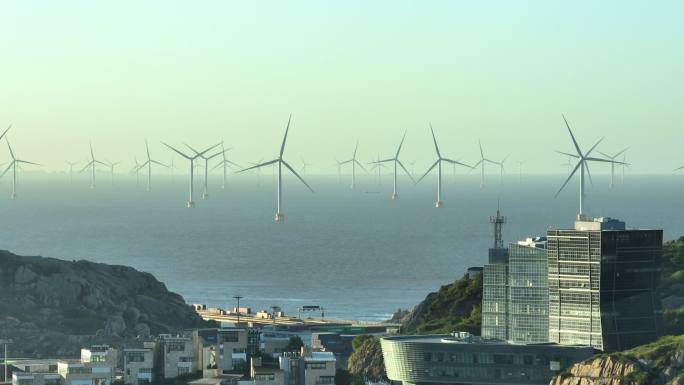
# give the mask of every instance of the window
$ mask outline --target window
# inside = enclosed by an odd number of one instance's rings
[[[140,351],[134,351],[132,352],[125,352],[126,356],[127,362],[144,362],[145,360],[145,356],[144,352]]]
[[[325,363],[313,362],[315,363],[306,363],[306,369],[318,370],[327,368]]]
[[[228,342],[238,342],[239,338],[239,336],[238,331],[225,331],[221,333],[221,343]]]
[[[320,376],[316,381],[316,385],[331,385],[335,383],[335,377],[333,376]]]

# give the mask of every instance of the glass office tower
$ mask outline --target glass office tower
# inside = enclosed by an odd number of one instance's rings
[[[549,341],[567,345],[587,345],[605,351],[623,350],[653,341],[662,333],[662,310],[656,289],[659,284],[661,270],[659,264],[662,253],[662,230],[625,230],[625,223],[605,217],[590,221],[577,221],[573,230],[548,230],[549,328]]]
[[[509,245],[508,280],[508,340],[517,343],[541,343],[548,342],[549,337],[548,328],[549,324],[548,311],[549,297],[546,242],[546,238],[536,238]]]

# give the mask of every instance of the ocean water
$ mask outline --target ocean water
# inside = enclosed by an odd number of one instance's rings
[[[66,177],[20,175],[17,200],[9,200],[9,179],[0,180],[0,248],[24,255],[39,255],[70,260],[82,259],[130,266],[150,272],[189,302],[229,308],[234,306],[233,295],[245,296],[241,303],[257,311],[275,304],[291,315],[302,305],[320,305],[326,309],[326,317],[371,321],[387,319],[395,309],[414,306],[430,292],[462,276],[467,267],[484,264],[493,238],[489,217],[495,214],[498,200],[507,219],[503,238],[507,242],[533,235],[543,235],[548,227],[570,227],[577,211],[577,180],[572,181],[558,198],[553,198],[565,175],[508,176],[501,182],[497,175],[488,176],[485,188],[480,190],[478,175],[445,175],[443,183],[443,209],[434,208],[436,177],[427,177],[418,187],[400,178],[399,200],[391,201],[391,178],[385,175],[380,186],[372,176],[358,177],[356,190],[350,190],[348,175],[339,183],[336,176],[306,176],[315,191],[313,195],[292,177],[285,177],[283,211],[286,216],[285,224],[274,224],[275,186],[272,176],[265,172],[260,181],[254,176],[229,178],[227,189],[220,189],[220,176],[210,176],[210,198],[204,202],[197,193],[196,209],[186,210],[187,177],[157,177],[150,193],[129,177],[118,176],[113,185],[101,174],[96,190],[89,189],[86,178],[69,183]],[[594,185],[588,187],[587,212],[593,216],[611,216],[626,220],[629,227],[664,229],[666,240],[684,234],[684,178],[679,175],[629,176],[610,191],[606,175],[594,175]]]

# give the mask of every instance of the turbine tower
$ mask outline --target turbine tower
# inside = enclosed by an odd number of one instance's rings
[[[222,154],[222,152],[218,152],[214,154],[209,156],[203,155],[210,150],[206,150],[200,153],[196,150],[187,144],[184,144],[198,156],[203,159],[205,163],[204,166],[204,189],[202,199],[208,199],[208,182],[209,160],[210,160]],[[222,144],[220,142],[211,148],[214,148]]]
[[[164,142],[160,142],[164,145],[181,156],[189,161],[190,176],[189,179],[189,199],[185,206],[188,208],[194,208],[195,205],[193,200],[194,184],[194,172],[195,170],[194,165],[194,161],[202,155],[218,146],[220,144],[217,144],[207,149],[200,153],[193,156],[187,154],[175,148]]]
[[[345,164],[350,163],[352,167],[352,177],[351,184],[350,188],[353,189],[355,188],[355,166],[357,165],[360,167],[367,173],[367,171],[363,166],[356,158],[358,147],[359,141],[357,140],[353,155],[351,159],[340,162],[340,166]]]
[[[145,140],[146,151],[147,159],[140,167],[141,168],[147,166],[148,175],[147,182],[147,192],[151,191],[151,170],[152,164],[155,164],[164,167],[168,167],[168,166],[156,160],[152,159],[150,155],[149,146],[147,140]]]
[[[135,173],[136,179],[136,187],[139,187],[140,183],[140,173],[141,165],[138,160],[136,155],[136,158],[135,156],[134,159],[135,166],[131,169],[130,173],[132,174]]]
[[[391,196],[393,200],[398,198],[398,194],[397,175],[398,173],[397,166],[401,167],[401,168],[411,180],[414,184],[415,182],[412,176],[399,159],[400,152],[402,148],[406,134],[405,130],[396,152],[393,158],[383,159],[375,163],[381,164],[387,162],[392,162],[394,167],[393,174],[393,192]],[[439,149],[438,152],[439,157]],[[433,135],[434,138],[434,132]],[[441,165],[440,168],[441,171]]]
[[[599,151],[598,152],[605,157],[610,160],[613,161],[619,156],[626,152],[628,149],[627,147],[619,152],[612,156],[606,154],[606,153]],[[615,162],[611,162],[611,177],[609,187],[611,190],[614,186],[615,168],[616,163]]]
[[[287,123],[286,129],[280,150],[279,155],[276,159],[269,161],[260,163],[251,167],[243,169],[237,172],[242,172],[254,169],[258,169],[265,166],[277,164],[278,169],[277,190],[277,208],[273,219],[277,222],[284,220],[284,216],[281,211],[282,195],[282,167],[285,166],[291,172],[313,193],[313,190],[306,182],[283,158],[284,151],[291,120],[291,114]]]
[[[485,157],[482,145],[480,140],[478,140],[480,149],[481,159],[471,168],[475,168],[479,166],[481,167],[481,181],[480,188],[484,188],[485,163],[490,163],[490,164],[502,166],[500,163],[496,162]],[[503,167],[500,172],[503,173]]]
[[[380,158],[378,154],[377,160],[369,162],[372,166],[370,169],[371,172],[377,170],[377,184],[379,185],[383,184],[381,182],[381,175],[382,169],[387,169],[387,166],[383,163],[380,162]]]
[[[69,167],[69,170],[70,184],[73,183],[73,167],[79,163],[80,162],[70,162],[68,161],[66,162]]]
[[[431,123],[430,125],[430,129],[435,147],[436,152],[437,156],[437,160],[428,169],[425,173],[416,183],[417,185],[421,181],[427,176],[429,172],[437,166],[438,167],[437,188],[437,194],[435,206],[436,208],[440,208],[442,206],[441,195],[442,166],[442,162],[445,162],[459,165],[473,169],[473,167],[463,163],[446,158],[442,157],[436,139]]]
[[[226,152],[230,151],[233,148],[227,148],[229,149],[224,148],[224,144],[222,140],[221,145],[221,151],[222,159],[220,163],[215,166],[212,170],[222,166],[223,171],[222,180],[222,189],[225,189],[226,185],[227,168],[231,168],[231,165],[240,168],[239,165],[231,161],[226,158]]]
[[[7,167],[4,171],[0,176],[0,180],[11,168],[13,172],[12,192],[11,195],[11,200],[16,198],[17,171],[17,167],[21,164],[27,164],[40,166],[40,164],[34,163],[29,161],[18,159],[15,156],[9,141],[7,137],[5,137],[6,142],[11,156],[11,161]]]
[[[585,186],[584,175],[586,171],[591,180],[591,175],[589,169],[588,162],[601,162],[622,164],[622,162],[617,162],[613,160],[593,157],[590,156],[593,151],[604,138],[599,139],[587,152],[583,152],[575,138],[573,133],[564,115],[562,116],[572,141],[577,154],[573,154],[557,151],[561,154],[574,158],[578,160],[575,166],[568,177],[555,195],[557,197],[576,173],[579,168],[580,170],[579,187],[579,212],[577,215],[577,221],[585,220],[584,212],[585,196]]]
[[[89,168],[91,168],[91,183],[90,188],[93,189],[95,188],[95,180],[96,168],[97,164],[98,164],[106,166],[108,165],[98,160],[94,157],[94,153],[92,145],[92,143],[90,143],[90,154],[91,156],[89,161],[86,165],[80,172],[82,172],[88,169]]]
[[[507,155],[499,162],[500,170],[500,183],[503,183],[503,177],[505,169],[504,165],[506,160],[507,160],[510,155],[511,154]]]
[[[120,163],[121,162],[111,162],[107,161],[108,166],[110,167],[111,183],[112,187],[114,184],[114,167]]]

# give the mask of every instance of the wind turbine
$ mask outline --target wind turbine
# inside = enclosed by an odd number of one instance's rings
[[[69,165],[69,170],[70,184],[73,183],[73,167],[79,163],[80,162],[72,162],[66,161],[67,165]]]
[[[500,170],[500,183],[503,183],[503,176],[505,169],[504,165],[506,160],[507,160],[510,155],[511,154],[507,155],[499,162]]]
[[[209,148],[198,154],[197,153],[193,156],[187,154],[175,148],[164,142],[160,142],[164,145],[181,156],[189,161],[190,176],[189,181],[189,199],[186,205],[187,208],[194,208],[193,194],[194,190],[194,161],[198,158],[219,145],[219,143]]]
[[[142,168],[147,166],[148,175],[147,186],[147,191],[151,191],[151,170],[152,164],[160,165],[160,166],[164,167],[168,167],[168,166],[156,160],[153,160],[150,155],[149,146],[147,140],[145,140],[145,141],[147,160],[139,167]]]
[[[284,166],[288,169],[313,193],[313,190],[306,182],[283,158],[284,151],[291,120],[291,114],[287,123],[286,129],[278,158],[270,161],[260,163],[251,167],[237,171],[242,172],[253,169],[258,169],[265,166],[277,164],[278,169],[277,190],[277,208],[273,219],[277,222],[284,220],[284,215],[281,211],[282,189],[282,167]]]
[[[357,140],[355,149],[354,150],[352,158],[341,162],[340,165],[344,165],[345,164],[350,163],[352,167],[352,179],[350,188],[353,189],[355,188],[355,166],[357,165],[362,168],[366,173],[367,171],[363,166],[356,158],[358,147],[359,141]]]
[[[427,176],[429,172],[437,166],[438,167],[437,190],[437,196],[435,205],[436,209],[442,207],[441,194],[442,165],[442,162],[445,162],[455,164],[470,168],[474,168],[463,163],[446,158],[442,157],[436,139],[431,123],[430,125],[430,129],[435,147],[436,152],[437,156],[437,160],[428,169],[425,173],[416,183],[417,185],[421,181]]]
[[[589,169],[588,162],[592,161],[597,162],[617,163],[622,164],[622,162],[617,162],[613,160],[593,157],[590,156],[593,151],[604,138],[599,139],[587,152],[583,152],[575,138],[573,133],[564,115],[562,116],[571,138],[577,154],[573,154],[557,151],[559,153],[573,158],[578,159],[577,163],[570,174],[556,194],[556,198],[571,179],[578,169],[580,169],[580,174],[579,183],[580,187],[579,196],[579,212],[577,216],[577,220],[584,220],[585,186],[585,182],[584,180],[585,168],[590,180],[591,176]]]
[[[35,163],[25,160],[17,159],[14,154],[9,141],[7,137],[5,139],[9,150],[12,161],[10,162],[8,166],[0,176],[0,180],[11,168],[13,171],[13,178],[12,187],[11,200],[16,198],[17,171],[17,167],[23,164],[27,164],[40,166],[40,164]],[[6,132],[0,137],[4,136]]]
[[[222,152],[218,152],[214,154],[209,156],[203,155],[210,150],[206,150],[200,153],[196,150],[187,144],[184,144],[192,151],[205,161],[204,164],[204,189],[202,199],[207,199],[209,195],[208,194],[208,179],[209,161],[217,156],[222,154]],[[220,142],[211,148],[214,148],[222,144]]]
[[[121,162],[111,162],[107,161],[109,168],[110,166],[111,183],[112,187],[114,184],[114,167],[120,163]]]
[[[606,153],[599,151],[598,152],[605,157],[610,160],[613,161],[619,156],[626,152],[628,149],[627,147],[619,152],[612,156],[606,154]],[[609,188],[613,189],[614,185],[615,167],[616,163],[612,162],[611,163],[611,177],[609,187]]]
[[[381,175],[382,169],[387,169],[387,166],[383,163],[381,163],[379,155],[375,161],[368,162],[373,166],[370,169],[370,171],[374,171],[377,170],[377,184],[381,186]]]
[[[233,162],[227,159],[225,154],[233,148],[230,148],[226,149],[225,150],[223,140],[221,143],[221,149],[222,159],[220,163],[215,166],[212,170],[217,168],[221,166],[223,170],[222,189],[225,189],[226,184],[226,180],[227,168],[231,168],[231,165],[239,168],[240,166]]]
[[[306,162],[303,157],[300,157],[302,165],[302,171],[303,175],[306,175],[306,172],[307,166],[311,166],[311,164]]]
[[[90,143],[90,154],[91,156],[89,161],[87,165],[79,172],[82,172],[89,168],[91,168],[91,184],[90,188],[93,189],[95,188],[95,180],[96,168],[97,164],[98,164],[106,166],[108,165],[98,160],[94,157],[94,153],[92,145],[92,143]]]
[[[519,161],[517,162],[519,166],[519,183],[522,179],[522,166],[524,163],[524,161]]]
[[[174,159],[172,157],[169,166],[171,177],[172,181],[175,181],[174,172],[174,170],[179,169],[174,163]]]
[[[565,166],[567,169],[567,174],[569,175],[571,171],[572,163],[571,161],[572,157],[570,156],[567,157],[567,162],[562,164],[561,165],[561,166]]]
[[[399,159],[400,152],[402,148],[406,135],[406,131],[405,131],[400,142],[396,152],[395,153],[393,158],[383,159],[375,163],[381,164],[387,162],[392,162],[394,167],[393,174],[393,192],[391,196],[391,199],[395,200],[398,196],[397,181],[397,166],[401,167],[401,168],[411,180],[413,182],[415,182],[412,176],[401,162]],[[441,165],[440,167],[440,175],[441,173]],[[439,150],[437,150],[438,154],[439,157]],[[434,132],[433,135],[434,138]]]
[[[478,140],[480,149],[481,159],[472,167],[473,169],[479,166],[481,167],[481,181],[480,188],[484,188],[484,179],[485,167],[485,163],[489,163],[494,165],[498,165],[501,167],[503,166],[500,163],[496,162],[485,157],[483,150],[483,148],[480,140]],[[501,168],[501,173],[503,174],[503,168]]]
[[[256,168],[255,171],[255,173],[257,177],[257,186],[261,186],[261,182],[262,170],[261,168]],[[255,166],[262,163],[263,162],[263,158],[264,157],[260,158],[258,162],[248,162],[251,166]]]
[[[134,161],[135,165],[131,170],[130,172],[131,174],[135,173],[136,177],[136,187],[139,187],[140,181],[140,173],[141,165],[138,160],[137,157],[134,157]]]

